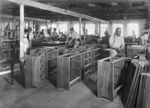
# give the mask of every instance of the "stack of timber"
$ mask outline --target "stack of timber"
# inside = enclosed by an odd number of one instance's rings
[[[80,53],[76,54],[71,53],[63,55],[62,56],[58,56],[57,61],[57,86],[58,88],[62,88],[68,90],[69,90],[70,86],[76,82],[77,80],[81,79],[81,62],[82,58]]]
[[[97,82],[98,86],[98,97],[101,98],[105,98],[111,100],[112,102],[115,96],[115,93],[122,87],[122,83],[119,83],[123,81],[119,81],[123,79],[121,75],[126,71],[124,71],[125,63],[125,58],[121,57],[123,58],[107,57],[109,58],[105,58],[98,61],[98,84]]]
[[[136,107],[137,106],[136,108],[149,108],[150,106],[150,72],[145,72],[147,73],[142,73],[140,81],[139,89],[137,101]]]
[[[29,87],[31,86],[39,88],[39,87],[43,86],[43,83],[44,85],[46,81],[45,76],[45,55],[44,53],[40,53],[35,55],[30,55],[26,57],[25,62],[25,67],[24,65],[25,71],[25,87]]]
[[[135,108],[133,107],[137,108],[139,106],[136,106],[138,94],[140,85],[141,76],[144,71],[144,74],[147,70],[149,63],[149,62],[145,60],[146,61],[141,60],[143,61],[135,60],[133,58],[132,62],[128,68],[129,69],[128,72],[127,79],[124,85],[121,97],[121,99],[125,107],[126,108]],[[141,108],[143,108],[142,106]]]

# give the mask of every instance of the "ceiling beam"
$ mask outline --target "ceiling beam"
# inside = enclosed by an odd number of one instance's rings
[[[26,0],[6,0],[8,1],[19,4],[23,4],[24,5],[33,7],[38,8],[43,10],[52,11],[58,13],[72,16],[77,17],[79,17],[94,21],[104,23],[108,23],[108,21],[103,20],[96,18],[86,15],[71,11],[70,11],[63,9],[48,5],[42,3],[34,2],[36,1]]]
[[[46,3],[50,2],[55,3],[62,3],[60,2],[71,3],[69,2],[74,3],[104,3],[117,2],[117,3],[130,1],[131,2],[144,2],[148,0],[33,0],[36,1]]]

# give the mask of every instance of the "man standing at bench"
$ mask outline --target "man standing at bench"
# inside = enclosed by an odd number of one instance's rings
[[[119,27],[117,27],[115,32],[114,35],[111,36],[109,40],[109,44],[111,49],[110,50],[110,56],[114,56],[118,54],[116,53],[118,53],[122,50],[123,50],[125,46],[124,39],[124,38],[121,34],[121,28]]]

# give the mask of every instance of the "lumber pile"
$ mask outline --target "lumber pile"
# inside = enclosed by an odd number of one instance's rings
[[[142,57],[138,57],[138,59],[133,59],[130,64],[128,68],[127,75],[128,73],[126,80],[125,84],[124,84],[121,96],[121,99],[125,107],[126,108],[135,108],[133,107],[137,108],[136,103],[137,103],[137,99],[139,92],[138,94],[139,90],[140,82],[142,73],[145,73],[147,70],[149,63],[147,60],[143,60],[143,58]],[[138,108],[142,108],[144,107],[140,107]],[[143,56],[142,54],[141,56]]]

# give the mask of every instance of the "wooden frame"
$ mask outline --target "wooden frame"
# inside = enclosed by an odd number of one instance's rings
[[[97,71],[98,69],[98,60],[101,59],[102,56],[101,51],[103,49],[99,48],[96,48],[92,49],[92,71],[93,73]]]
[[[39,88],[45,80],[45,55],[46,54],[42,53],[38,55],[27,56],[25,62],[25,87],[29,87],[31,86]]]
[[[84,80],[84,77],[88,76],[87,75],[92,73],[92,50],[87,50],[89,49],[82,51],[78,52],[81,53],[82,59],[82,68],[81,79]]]
[[[58,56],[57,61],[57,86],[59,88],[65,88],[63,89],[69,90],[70,86],[71,85],[81,78],[81,54],[74,54],[68,53],[70,54],[61,55],[63,56]]]
[[[113,99],[115,95],[114,93],[122,86],[120,84],[118,85],[119,78],[121,73],[124,66],[124,58],[119,58],[111,57],[107,57],[109,58],[105,58],[98,61],[98,84],[97,82],[98,86],[98,97],[101,98],[106,98],[112,101],[113,101]]]

